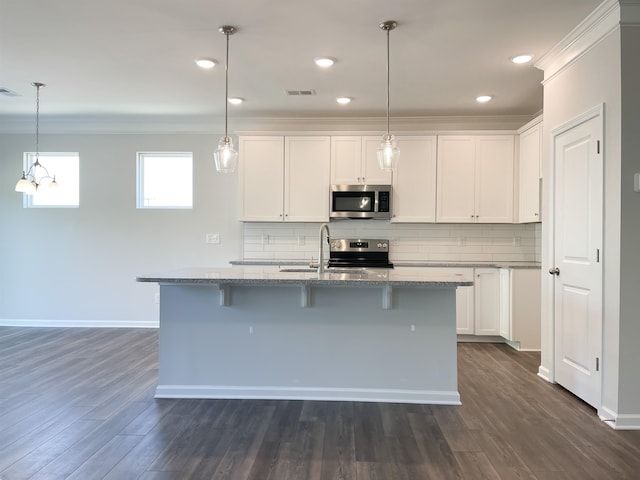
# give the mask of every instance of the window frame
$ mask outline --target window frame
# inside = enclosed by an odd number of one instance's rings
[[[193,170],[194,166],[193,162],[194,152],[181,151],[177,152],[171,151],[143,151],[136,153],[136,209],[145,210],[192,210],[194,207],[194,179]],[[144,194],[144,160],[146,156],[153,157],[175,157],[188,158],[191,163],[191,192],[190,205],[161,205],[157,206],[149,205],[145,205]]]

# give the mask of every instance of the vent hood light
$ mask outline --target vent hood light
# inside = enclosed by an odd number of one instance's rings
[[[476,101],[480,103],[485,103],[490,101],[491,99],[492,101],[492,96],[486,95],[481,95],[476,98]]]
[[[351,102],[353,100],[349,97],[339,97],[335,100],[340,104],[345,105]]]
[[[244,99],[239,97],[230,97],[228,100],[229,103],[234,105],[238,105],[243,103],[244,101]]]

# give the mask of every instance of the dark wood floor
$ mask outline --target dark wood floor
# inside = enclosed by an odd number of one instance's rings
[[[459,344],[459,384],[463,406],[432,406],[347,402],[212,400],[157,400],[152,398],[157,378],[157,331],[144,329],[51,329],[0,327],[0,479],[219,479],[290,480],[323,479],[365,480],[444,479],[526,479],[549,480],[572,479],[640,479],[640,432],[616,432],[598,420],[595,411],[559,387],[544,382],[535,375],[540,357],[534,353],[518,353],[501,344]]]

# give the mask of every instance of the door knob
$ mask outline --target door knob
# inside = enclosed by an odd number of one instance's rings
[[[558,267],[554,267],[549,269],[549,274],[559,276],[560,272],[560,269]]]

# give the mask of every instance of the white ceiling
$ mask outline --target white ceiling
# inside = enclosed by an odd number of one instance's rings
[[[218,117],[224,114],[224,72],[225,36],[217,31],[221,24],[235,25],[239,32],[230,37],[230,95],[247,99],[241,106],[229,106],[230,116],[259,117],[323,116],[328,117],[385,116],[386,106],[386,38],[377,25],[383,20],[397,20],[398,28],[391,32],[391,116],[476,115],[533,115],[542,108],[542,73],[532,65],[597,7],[601,0],[210,0],[94,0],[2,0],[0,18],[0,86],[18,93],[18,97],[0,96],[0,117],[34,115],[35,101],[34,81],[43,82],[41,114],[62,116],[151,115]],[[195,57],[214,57],[221,64],[205,72],[194,64]],[[320,70],[312,60],[323,54],[338,59],[332,69]],[[533,53],[535,61],[527,65],[513,65],[508,59],[518,53]],[[283,92],[288,89],[315,89],[314,97],[288,97]],[[494,95],[494,101],[481,105],[474,101],[478,94]],[[353,96],[352,104],[342,107],[335,102],[337,96]]]

